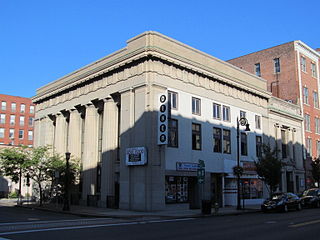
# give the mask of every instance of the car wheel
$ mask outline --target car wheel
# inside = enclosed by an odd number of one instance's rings
[[[301,203],[298,203],[297,208],[297,209],[299,212],[302,208]]]
[[[289,206],[285,205],[283,207],[283,212],[288,212],[288,207]]]

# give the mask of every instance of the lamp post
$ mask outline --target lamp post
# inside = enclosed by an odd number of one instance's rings
[[[237,116],[237,169],[236,173],[237,177],[237,210],[241,210],[241,206],[240,191],[240,175],[242,174],[240,171],[240,149],[239,145],[240,131],[240,125],[242,126],[246,126],[245,131],[250,131],[248,120],[244,117],[240,117],[240,120]]]
[[[69,152],[67,152],[65,153],[66,157],[66,164],[65,179],[65,183],[64,200],[63,211],[68,211],[70,210],[69,199],[69,161],[71,153]]]

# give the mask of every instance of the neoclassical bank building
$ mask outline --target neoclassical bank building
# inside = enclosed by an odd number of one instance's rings
[[[267,84],[265,80],[182,43],[156,32],[146,32],[128,40],[124,48],[113,53],[38,89],[33,101],[36,105],[35,136],[35,146],[51,145],[56,152],[62,154],[69,151],[73,157],[81,159],[82,168],[79,192],[79,203],[84,205],[136,210],[151,211],[161,210],[173,204],[184,204],[191,207],[198,207],[201,199],[211,200],[222,206],[237,205],[237,179],[233,172],[235,166],[242,166],[244,171],[240,179],[241,197],[246,205],[260,203],[262,199],[268,195],[267,189],[256,174],[254,162],[261,154],[261,147],[263,143],[271,145],[279,150],[279,156],[284,164],[279,191],[301,192],[305,186],[303,159],[303,120],[299,107],[274,97],[267,90]]]

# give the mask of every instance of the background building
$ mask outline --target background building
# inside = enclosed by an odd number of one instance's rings
[[[294,41],[267,49],[229,60],[229,62],[268,81],[268,89],[275,96],[300,106],[304,117],[304,139],[306,152],[305,157],[307,161],[306,168],[310,171],[307,171],[308,175],[307,182],[311,185],[310,162],[311,158],[317,158],[320,154],[320,118],[319,95],[319,69],[320,53],[300,41]]]
[[[33,146],[33,134],[34,126],[35,106],[32,102],[30,98],[26,98],[22,97],[0,94],[0,148],[11,147],[22,145],[25,145],[31,147]],[[19,187],[16,183],[12,182],[9,178],[0,176],[0,197],[5,197],[11,192],[18,191]],[[24,197],[28,191],[30,194],[31,192],[25,184],[26,179],[23,179],[21,193]]]
[[[72,156],[81,159],[83,168],[81,175],[81,204],[150,211],[164,209],[168,204],[189,203],[191,207],[198,207],[201,199],[211,199],[222,205],[236,205],[237,189],[237,182],[232,169],[237,165],[237,149],[240,153],[240,165],[245,168],[245,175],[241,178],[244,195],[247,204],[259,203],[268,193],[254,171],[254,161],[261,153],[261,144],[271,142],[276,147],[281,145],[286,154],[296,160],[292,164],[300,170],[284,169],[292,174],[293,181],[304,179],[302,164],[302,120],[298,106],[273,98],[267,90],[267,82],[263,79],[161,34],[154,32],[146,32],[127,41],[127,47],[84,67],[37,90],[37,95],[32,99],[37,105],[35,125],[35,146],[51,144],[58,153],[71,152]],[[245,132],[243,127],[239,127],[240,143],[237,147],[237,123],[239,117],[245,117],[250,125],[250,132]],[[205,173],[199,182],[197,171],[199,162],[203,168]],[[283,128],[289,138],[280,138]],[[295,191],[301,191],[303,187],[296,183]],[[285,177],[282,186],[287,186]]]

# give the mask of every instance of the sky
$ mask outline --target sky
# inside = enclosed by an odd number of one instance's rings
[[[126,40],[146,31],[157,31],[220,59],[226,60],[288,42],[296,40],[300,40],[313,48],[320,48],[320,31],[319,22],[320,0],[264,0],[260,1],[246,0],[163,0],[154,1],[150,0],[30,0],[0,0],[0,93],[14,96],[31,97],[35,96],[37,89],[84,66],[126,46]]]

